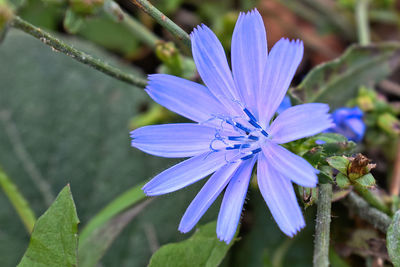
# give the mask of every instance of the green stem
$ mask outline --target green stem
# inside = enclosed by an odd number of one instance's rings
[[[320,184],[318,194],[318,202],[316,224],[316,230],[314,244],[314,251],[313,266],[318,267],[329,267],[329,254],[330,232],[331,212],[332,190],[332,184],[328,183],[326,184]]]
[[[15,16],[10,25],[15,28],[19,29],[29,34],[38,39],[55,50],[65,54],[82,63],[87,65],[112,77],[125,82],[142,88],[146,86],[147,83],[145,79],[140,78],[127,73],[115,67],[111,66],[107,63],[103,61],[74,48],[39,28],[38,28],[19,17]]]
[[[381,199],[371,192],[369,189],[359,185],[355,184],[354,187],[357,192],[371,205],[377,209],[387,214],[390,214],[390,210]]]
[[[0,185],[4,192],[15,209],[20,217],[28,232],[31,233],[33,229],[36,219],[35,215],[28,203],[24,197],[19,191],[15,184],[12,181],[3,171],[0,166]]]
[[[355,193],[351,191],[348,196],[344,199],[343,203],[348,206],[350,210],[356,213],[363,219],[371,224],[376,228],[386,234],[388,228],[391,223],[391,218],[386,214],[382,212],[377,209],[372,207],[362,198]]]
[[[177,25],[165,15],[146,0],[130,0],[137,6],[142,10],[149,15],[165,28],[174,36],[186,46],[190,48],[191,46],[190,36],[181,28]]]
[[[144,26],[131,16],[122,10],[118,3],[111,1],[107,1],[104,5],[104,11],[115,20],[124,25],[140,40],[149,46],[153,48],[161,41],[156,35]]]
[[[357,0],[356,7],[355,7],[357,27],[358,32],[359,42],[362,45],[368,45],[370,42],[370,34],[368,16],[368,8],[369,0]]]

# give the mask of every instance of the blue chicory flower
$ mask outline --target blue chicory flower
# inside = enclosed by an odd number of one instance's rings
[[[336,125],[325,132],[330,132],[342,134],[342,135],[355,142],[361,142],[365,132],[366,128],[365,124],[363,121],[363,111],[359,107],[355,107],[351,108],[344,107],[335,110],[332,114],[334,124]]]
[[[192,50],[195,63],[205,86],[174,76],[163,74],[150,74],[146,91],[156,102],[197,123],[187,123],[145,126],[131,132],[132,146],[150,154],[165,157],[191,157],[186,160],[160,173],[143,187],[144,192],[149,196],[161,195],[175,191],[194,183],[213,173],[189,206],[180,222],[179,229],[183,234],[191,230],[218,196],[225,189],[217,223],[217,234],[219,239],[228,243],[232,240],[238,225],[253,168],[257,161],[257,179],[260,190],[270,210],[280,229],[288,236],[293,236],[306,225],[291,182],[307,187],[315,187],[317,183],[317,171],[306,160],[292,153],[280,145],[297,139],[314,135],[332,126],[332,122],[327,104],[311,103],[291,107],[282,112],[271,124],[270,121],[284,97],[303,55],[303,44],[301,40],[292,41],[283,38],[277,42],[268,55],[266,34],[262,18],[256,9],[250,12],[240,14],[234,30],[231,49],[232,71],[230,69],[222,46],[213,32],[205,25],[198,26],[191,34]]]

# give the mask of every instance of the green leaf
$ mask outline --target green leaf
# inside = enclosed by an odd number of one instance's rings
[[[349,164],[350,161],[345,157],[343,156],[334,156],[326,159],[326,160],[330,166],[337,170],[341,173],[345,175],[347,175],[347,171]]]
[[[153,200],[148,200],[129,209],[111,218],[102,225],[94,230],[91,235],[84,239],[79,241],[79,267],[89,267],[96,266],[99,261],[112,243],[125,227],[135,217]]]
[[[24,224],[29,233],[31,233],[33,229],[36,219],[35,215],[33,211],[30,207],[29,204],[13,182],[5,173],[0,166],[0,185],[17,212]]]
[[[132,188],[125,192],[114,200],[103,209],[99,213],[93,217],[83,229],[80,234],[80,243],[85,242],[86,238],[87,238],[97,229],[101,227],[115,216],[131,206],[136,204],[142,200],[146,197],[141,188],[143,187],[144,183],[139,185]]]
[[[75,205],[72,196],[69,185],[66,185],[56,199],[46,212],[37,220],[33,230],[29,246],[18,266],[19,267],[25,267],[68,266],[77,266],[77,253],[78,237],[77,233],[79,220],[77,216]]]
[[[355,180],[356,183],[364,187],[371,187],[375,186],[376,182],[372,174],[370,173],[367,174]]]
[[[399,210],[394,214],[392,222],[389,227],[387,233],[386,237],[387,241],[387,247],[389,256],[394,266],[400,266],[400,210]]]
[[[322,145],[323,148],[326,155],[328,156],[341,155],[346,154],[346,155],[351,153],[356,146],[356,144],[352,141],[345,142],[331,143],[326,143]]]
[[[71,184],[78,213],[83,226],[98,212],[122,193],[181,160],[155,157],[142,152],[130,146],[129,130],[129,119],[143,113],[152,102],[143,90],[116,80],[49,48],[41,42],[22,32],[11,28],[0,48],[0,61],[8,64],[0,64],[0,110],[10,111],[10,122],[17,128],[20,138],[19,144],[24,147],[43,180],[50,184],[52,192],[57,193],[61,185]],[[148,245],[150,231],[156,243],[164,244],[182,240],[182,235],[177,229],[180,219],[195,195],[201,187],[201,183],[197,183],[183,190],[155,199],[151,207],[145,209],[127,226],[100,261],[103,266],[147,266],[154,248]],[[48,208],[42,198],[38,197],[39,192],[24,161],[15,153],[15,142],[6,135],[4,124],[0,122],[0,161],[9,176],[13,178],[18,187],[38,215]],[[27,236],[24,228],[5,195],[0,192],[0,223],[2,230],[0,245],[0,266],[15,266],[27,248]],[[139,75],[136,69],[123,64],[110,55],[88,43],[78,39],[58,35],[59,38],[104,60]],[[210,221],[218,216],[219,204],[215,203],[204,216],[203,222]]]
[[[350,185],[351,184],[349,179],[343,174],[342,173],[338,173],[336,176],[336,182],[339,187],[344,189],[349,187]]]
[[[305,159],[312,165],[315,167],[319,166],[318,165],[324,157],[323,148],[319,146],[315,147],[312,148],[312,149],[308,151],[304,154],[301,156]]]
[[[325,184],[326,183],[332,183],[333,181],[332,172],[332,168],[326,165],[324,165],[319,168],[320,172],[318,174],[318,179],[319,183]]]
[[[366,46],[353,45],[340,57],[332,61],[320,65],[313,69],[293,92],[301,95],[303,102],[321,102],[330,104],[331,109],[335,109],[344,105],[350,99],[356,96],[358,88],[362,85],[370,85],[378,82],[392,73],[400,63],[400,44],[396,42],[374,44]]]
[[[223,242],[218,240],[216,233],[216,222],[212,222],[200,227],[188,240],[177,243],[168,244],[163,246],[153,254],[148,267],[184,267],[189,266],[196,267],[205,266],[210,267],[219,265],[234,242],[233,240],[229,245]]]

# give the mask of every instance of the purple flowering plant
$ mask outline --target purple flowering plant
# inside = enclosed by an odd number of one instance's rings
[[[328,104],[310,103],[289,107],[283,111],[271,122],[286,93],[296,71],[302,59],[304,50],[302,41],[281,38],[268,53],[265,27],[258,11],[255,9],[247,13],[240,13],[233,33],[231,51],[231,70],[222,46],[213,32],[205,25],[198,26],[191,34],[192,52],[197,69],[205,86],[174,76],[163,74],[150,75],[146,91],[155,102],[195,122],[145,126],[131,132],[132,146],[152,155],[173,158],[189,158],[157,175],[142,188],[149,197],[165,194],[181,189],[206,177],[211,176],[186,210],[179,225],[179,230],[184,233],[189,232],[197,223],[216,198],[225,190],[218,217],[216,231],[219,239],[228,243],[234,237],[240,218],[253,169],[257,163],[257,183],[263,197],[271,213],[281,230],[287,235],[291,237],[306,225],[293,188],[292,182],[305,187],[314,187],[318,184],[317,170],[304,159],[284,148],[283,144],[319,133],[333,126]]]

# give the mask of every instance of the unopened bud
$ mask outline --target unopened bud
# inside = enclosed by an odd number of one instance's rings
[[[6,0],[0,0],[0,31],[2,31],[5,27],[8,22],[12,19],[14,14],[12,9]]]
[[[390,134],[397,135],[399,135],[400,133],[400,121],[393,115],[389,113],[384,113],[378,117],[378,126],[386,132]]]
[[[376,164],[371,163],[371,160],[365,156],[359,153],[354,157],[350,157],[348,158],[350,162],[348,168],[347,173],[348,171],[348,178],[353,181],[369,173],[372,169],[376,167]]]
[[[71,0],[69,1],[71,9],[78,14],[83,15],[92,15],[96,13],[103,5],[104,4],[104,0]]]
[[[168,69],[168,73],[175,75],[181,75],[181,74],[183,70],[183,60],[178,50],[172,42],[159,42],[156,46],[156,47],[155,51],[157,56],[164,64]]]

